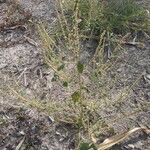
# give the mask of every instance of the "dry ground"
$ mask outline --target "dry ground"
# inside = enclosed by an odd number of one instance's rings
[[[72,126],[63,124],[59,125],[51,120],[50,116],[38,111],[36,108],[29,108],[16,98],[12,93],[7,90],[7,86],[13,87],[14,81],[18,82],[25,93],[27,93],[28,97],[47,101],[56,99],[62,101],[66,99],[70,95],[69,90],[64,92],[64,88],[55,82],[51,82],[54,73],[51,69],[47,69],[44,65],[39,41],[37,31],[30,20],[40,20],[47,21],[51,26],[55,19],[55,14],[53,0],[47,0],[43,1],[39,0],[19,0],[19,10],[15,9],[14,1],[8,0],[0,0],[0,127],[0,150],[10,150],[16,149],[17,145],[23,140],[23,144],[21,149],[38,150],[63,150],[72,149],[74,146],[74,136],[75,130]],[[106,123],[110,125],[114,128],[114,133],[118,133],[126,131],[130,128],[136,127],[142,125],[150,127],[150,109],[143,106],[144,103],[150,103],[150,39],[142,36],[143,47],[139,47],[131,45],[125,47],[126,50],[121,54],[116,64],[108,73],[108,79],[112,78],[115,76],[119,76],[118,80],[112,88],[111,91],[111,95],[114,99],[120,91],[128,87],[142,74],[141,78],[137,85],[133,89],[131,95],[121,104],[101,111],[100,113],[103,118],[105,118]],[[150,150],[150,137],[145,133],[141,132],[132,136],[122,143],[121,143],[111,149],[118,150],[134,149],[139,150]],[[116,122],[111,122],[117,117],[122,117],[122,114],[128,114],[137,108],[141,108],[142,110],[133,116],[127,117]],[[110,136],[110,135],[105,134],[101,136],[101,141]]]

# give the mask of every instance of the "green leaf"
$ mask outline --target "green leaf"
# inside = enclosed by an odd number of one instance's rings
[[[68,82],[64,81],[63,84],[64,87],[68,87]]]
[[[72,100],[76,103],[77,102],[79,102],[81,96],[80,92],[76,91],[71,95]]]
[[[89,144],[87,143],[81,143],[80,148],[80,150],[88,150],[89,148]]]
[[[57,69],[57,71],[63,70],[65,66],[65,64],[60,65]]]
[[[82,74],[84,69],[84,65],[80,62],[78,62],[77,65],[77,69],[80,74]]]
[[[53,82],[57,81],[58,78],[59,80],[59,76],[55,74],[54,73],[53,79],[52,77],[51,82]]]

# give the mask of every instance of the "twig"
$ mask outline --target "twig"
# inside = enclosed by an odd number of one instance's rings
[[[16,150],[20,150],[20,149],[22,146],[25,140],[25,135],[22,140],[20,142],[15,149]]]
[[[18,79],[19,80],[23,75],[26,71],[27,69],[27,67],[26,67],[19,76]]]

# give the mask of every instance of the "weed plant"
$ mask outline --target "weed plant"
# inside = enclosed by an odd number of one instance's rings
[[[55,107],[57,111],[56,118],[60,121],[75,125],[79,130],[79,138],[78,143],[82,143],[80,149],[88,149],[86,144],[84,144],[86,138],[89,143],[93,134],[95,135],[106,130],[112,133],[113,129],[110,125],[106,124],[104,119],[99,115],[99,111],[103,110],[107,107],[117,104],[121,104],[129,95],[133,88],[138,82],[141,76],[129,87],[124,91],[118,94],[118,96],[116,100],[112,102],[108,92],[111,86],[115,86],[114,85],[117,79],[111,80],[108,84],[107,79],[107,72],[115,63],[119,54],[123,48],[122,47],[119,36],[123,38],[126,34],[130,32],[132,33],[142,31],[147,31],[150,29],[149,22],[149,17],[147,11],[136,3],[134,0],[111,0],[107,1],[95,0],[67,0],[63,1],[59,0],[56,3],[57,21],[54,34],[52,30],[53,36],[49,36],[42,25],[38,26],[42,40],[46,38],[43,43],[46,47],[44,49],[45,59],[48,66],[52,67],[59,77],[61,79],[63,79],[64,86],[66,87],[72,82],[73,84],[78,83],[78,88],[72,94],[69,101],[64,102],[64,106],[59,109]],[[87,67],[80,62],[80,56],[82,51],[81,44],[85,40],[96,40],[98,43],[97,47],[94,51],[94,54]],[[67,58],[67,62],[75,63],[75,77],[70,76],[67,72],[67,68],[65,72],[64,70],[67,65],[60,57],[64,52]],[[99,89],[91,92],[87,91],[89,90],[84,83],[84,71],[88,70],[90,66],[92,71],[89,72],[89,78],[93,84],[90,85]],[[99,96],[99,100],[88,100],[88,92]],[[53,57],[56,48],[60,52],[59,56]],[[139,111],[139,109],[132,111],[134,112],[125,116],[127,116]],[[117,54],[116,56],[112,54],[112,49],[114,49],[113,52]],[[58,65],[53,65],[54,62],[60,62],[56,64]],[[49,60],[49,55],[52,57]],[[78,149],[80,144],[77,144]],[[60,42],[58,45],[55,43]],[[40,31],[42,27],[43,31]],[[49,51],[45,51],[46,48]],[[106,54],[108,56],[105,58]],[[66,76],[66,78],[62,77]]]
[[[56,80],[62,84],[67,91],[67,88],[72,88],[72,93],[69,99],[63,102],[54,101],[44,104],[34,100],[28,103],[30,106],[38,108],[40,110],[45,111],[51,115],[59,122],[63,122],[74,125],[78,130],[78,141],[76,145],[77,149],[86,150],[91,147],[96,148],[91,144],[94,139],[93,135],[98,137],[100,132],[108,131],[113,134],[113,129],[110,124],[106,123],[104,118],[101,117],[100,112],[106,108],[122,102],[128,97],[134,87],[138,82],[141,76],[129,87],[124,91],[120,92],[115,100],[112,100],[108,92],[118,79],[112,79],[111,81],[107,81],[107,71],[116,63],[118,55],[122,52],[121,40],[128,32],[149,31],[149,18],[147,11],[135,3],[135,0],[110,0],[106,1],[100,0],[57,0],[56,5],[57,21],[53,30],[49,31],[45,24],[41,23],[38,24],[38,29],[43,45],[43,57],[47,66],[54,70],[57,79]],[[94,53],[88,64],[85,64],[80,61],[80,56],[82,52],[81,43],[86,40],[96,40],[98,43],[97,47],[94,51]],[[88,72],[88,77],[91,81],[92,91],[90,91],[84,82],[84,78]],[[132,113],[122,116],[121,119],[129,116],[141,110],[137,109]],[[73,64],[74,66],[72,73],[67,68],[69,64]],[[98,95],[98,99],[93,99],[93,95]],[[21,96],[20,98],[24,100]]]

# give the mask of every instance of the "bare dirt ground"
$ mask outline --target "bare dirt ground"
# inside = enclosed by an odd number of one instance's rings
[[[50,116],[40,112],[34,108],[29,108],[16,98],[12,93],[7,90],[7,86],[13,86],[14,80],[21,84],[20,88],[31,98],[37,98],[41,100],[47,100],[52,99],[63,100],[67,98],[70,93],[64,91],[63,87],[55,82],[51,82],[54,73],[51,69],[47,69],[44,65],[41,52],[40,43],[36,29],[32,23],[32,20],[46,21],[51,25],[55,20],[55,14],[53,0],[47,0],[43,1],[39,0],[19,0],[18,9],[12,0],[0,0],[0,149],[5,150],[17,150],[17,146],[23,141],[22,149],[37,150],[63,150],[72,149],[74,146],[74,137],[75,129],[69,125],[57,125],[51,120]],[[108,78],[113,78],[115,75],[120,77],[115,85],[111,90],[112,97],[116,96],[118,92],[130,86],[141,75],[141,79],[132,91],[130,97],[119,105],[100,111],[101,115],[107,123],[113,126],[115,134],[126,131],[131,128],[142,125],[150,128],[150,110],[148,107],[144,107],[144,104],[149,104],[150,100],[150,38],[142,36],[141,40],[144,45],[143,47],[133,46],[134,45],[125,46],[125,50],[118,60],[116,65],[109,71]],[[122,143],[112,148],[114,150],[128,150],[132,149],[137,150],[150,150],[150,136],[143,132],[139,132],[141,133],[135,134]],[[122,114],[128,114],[132,113],[132,110],[136,110],[136,108],[141,108],[140,112],[132,116],[122,119],[117,122],[111,122],[117,117],[122,117]],[[102,141],[110,135],[103,135],[101,138]],[[149,7],[148,3],[143,4]]]

